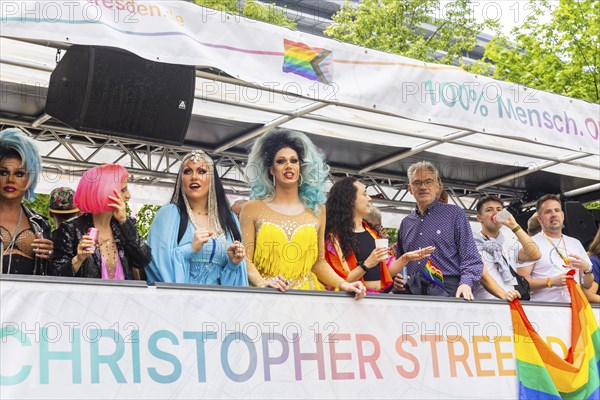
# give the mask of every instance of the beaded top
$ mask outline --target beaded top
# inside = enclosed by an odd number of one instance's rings
[[[282,274],[288,281],[291,289],[302,289],[323,290],[324,286],[319,281],[335,287],[339,284],[339,278],[325,260],[324,255],[324,239],[325,213],[324,208],[317,217],[312,210],[306,209],[300,214],[292,216],[285,215],[273,210],[263,200],[253,200],[244,206],[241,216],[243,241],[246,247],[246,254],[250,275],[254,267],[264,280]]]

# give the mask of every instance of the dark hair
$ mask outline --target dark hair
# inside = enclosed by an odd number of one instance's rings
[[[304,151],[304,144],[299,140],[291,136],[289,131],[284,130],[280,130],[273,134],[272,134],[268,141],[265,141],[263,148],[263,160],[267,169],[272,166],[276,155],[281,149],[290,148],[294,150],[298,155],[301,165],[305,158]]]
[[[249,198],[263,200],[274,194],[276,189],[269,168],[273,163],[277,152],[285,148],[293,149],[297,153],[300,163],[300,173],[302,178],[299,182],[298,194],[305,207],[312,210],[317,216],[322,204],[326,202],[325,189],[325,183],[330,169],[321,150],[317,148],[307,135],[301,132],[282,128],[276,128],[265,133],[254,142],[248,157],[246,172],[250,185],[251,193]]]
[[[553,194],[546,194],[537,200],[536,205],[536,209],[539,213],[541,207],[546,201],[553,200],[557,201],[562,207],[560,196]]]
[[[78,215],[78,211],[71,213],[53,213],[52,211],[48,211],[49,215],[51,218],[55,218],[58,222],[57,227],[66,221]]]
[[[330,189],[326,203],[326,224],[325,233],[326,239],[331,234],[336,235],[338,239],[344,257],[348,257],[353,251],[356,255],[358,251],[358,244],[353,233],[354,221],[354,211],[357,189],[354,184],[358,179],[351,177],[345,177],[334,184]]]
[[[6,146],[2,144],[1,146],[0,144],[0,160],[4,160],[6,158],[17,158],[22,161],[22,158],[19,152],[14,148]]]
[[[216,168],[212,168],[212,178],[214,181],[214,186],[217,204],[218,216],[220,224],[224,231],[229,233],[233,238],[235,240],[241,241],[241,235],[231,210],[231,206],[227,197],[220,178],[216,172]],[[189,218],[183,197],[185,194],[179,195],[176,203],[181,217],[181,222],[183,226],[187,226]],[[183,168],[179,173],[177,178],[178,182],[181,182],[183,172]],[[177,192],[177,186],[175,190]]]
[[[479,215],[481,215],[481,210],[483,207],[485,203],[493,201],[498,203],[504,206],[504,204],[500,198],[496,196],[492,195],[490,196],[486,196],[482,198],[476,203],[476,208],[478,216]]]
[[[588,254],[591,255],[595,255],[595,256],[600,258],[600,229],[599,229],[596,234],[593,240],[589,246],[588,249]]]

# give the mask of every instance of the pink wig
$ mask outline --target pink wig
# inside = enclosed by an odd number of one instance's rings
[[[128,176],[127,170],[122,166],[115,164],[107,164],[92,168],[85,172],[80,181],[74,196],[74,204],[84,213],[99,214],[105,212],[110,212],[114,209],[107,205],[113,202],[107,197],[115,196],[114,190],[121,191],[122,183]]]

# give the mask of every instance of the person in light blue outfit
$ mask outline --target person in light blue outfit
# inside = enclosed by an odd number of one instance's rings
[[[166,282],[234,286],[248,286],[248,278],[244,259],[245,254],[241,239],[239,224],[231,210],[220,179],[216,173],[212,159],[202,151],[195,150],[184,157],[182,161],[171,203],[160,208],[150,228],[148,242],[152,249],[152,261],[146,268],[148,282]]]

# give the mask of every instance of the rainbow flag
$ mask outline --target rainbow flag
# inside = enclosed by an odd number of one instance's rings
[[[580,287],[576,284],[574,279],[568,279],[567,284],[571,297],[572,322],[571,320],[572,344],[565,359],[556,354],[535,331],[528,319],[519,301],[515,299],[510,305],[513,325],[520,399],[539,399],[596,400],[600,399],[600,331],[595,317],[591,308]]]
[[[333,78],[333,56],[331,51],[326,49],[310,47],[304,43],[292,41],[284,38],[284,59],[282,69],[283,72],[296,74],[308,79],[318,81],[327,84],[332,82]]]
[[[428,259],[426,264],[423,268],[423,274],[426,279],[436,285],[445,290],[443,273],[440,268],[436,266],[432,263],[431,259]]]

